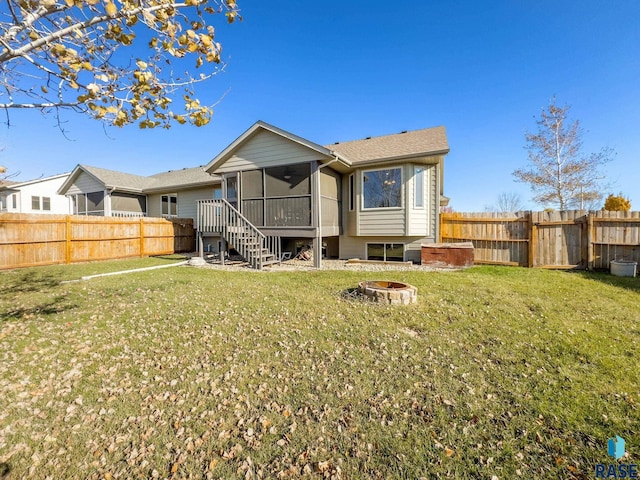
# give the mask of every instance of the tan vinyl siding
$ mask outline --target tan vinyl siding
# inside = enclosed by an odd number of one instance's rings
[[[339,258],[344,259],[355,258],[366,259],[367,253],[367,243],[393,243],[397,244],[402,243],[405,247],[405,261],[412,261],[416,263],[420,262],[422,244],[430,242],[432,240],[421,237],[409,237],[405,236],[399,237],[379,236],[367,236],[355,237],[343,235],[339,239]]]
[[[183,218],[191,218],[195,220],[197,212],[197,205],[195,201],[205,199],[212,199],[214,195],[214,191],[213,187],[204,187],[206,188],[191,189],[178,192],[178,217]],[[158,201],[158,208],[160,208],[160,201]]]
[[[259,131],[242,145],[237,150],[215,173],[223,173],[247,170],[259,168],[307,162],[320,159],[321,154],[271,132],[265,131]]]
[[[153,217],[162,217],[161,208],[161,199],[162,195],[173,194],[177,193],[177,216],[180,218],[191,218],[195,220],[197,209],[196,201],[204,199],[212,199],[214,194],[214,187],[208,187],[178,191],[169,192],[149,195],[147,201],[148,216]]]
[[[401,236],[405,234],[405,208],[398,209],[384,209],[364,210],[359,213],[359,232],[361,236],[387,235],[390,236]]]
[[[354,198],[354,210],[349,212],[349,175],[344,175],[342,179],[342,197],[341,208],[343,223],[342,227],[346,235],[355,236],[357,235],[357,218],[356,214],[357,210],[357,197]],[[355,174],[354,176],[354,186],[355,182]]]
[[[81,172],[65,194],[70,195],[80,193],[89,193],[101,191],[105,191],[105,185],[99,182],[95,179],[87,174],[83,172]]]
[[[339,173],[327,168],[323,168],[320,172],[321,208],[321,219],[322,235],[334,235],[339,234],[341,219],[340,204],[339,200],[340,196],[341,178]]]
[[[152,217],[162,217],[161,212],[161,194],[151,194],[147,196],[147,216]]]

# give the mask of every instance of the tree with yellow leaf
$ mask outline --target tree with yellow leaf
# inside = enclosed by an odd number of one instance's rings
[[[606,198],[605,203],[603,209],[609,211],[627,211],[631,210],[631,203],[629,199],[625,197],[621,192],[618,196],[611,194]]]
[[[213,112],[211,105],[203,105],[196,97],[195,86],[213,77],[222,68],[220,43],[216,42],[212,22],[214,15],[224,15],[230,24],[241,17],[235,0],[9,0],[0,3],[0,108],[8,112],[12,109],[25,108],[53,111],[57,116],[64,109],[85,113],[91,117],[116,126],[136,123],[142,128],[169,127],[175,122],[202,126],[209,122]],[[185,70],[181,75],[177,73],[178,68]]]

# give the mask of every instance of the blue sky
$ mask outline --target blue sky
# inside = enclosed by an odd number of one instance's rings
[[[228,68],[207,85],[204,97],[212,101],[224,96],[210,125],[200,128],[176,125],[172,130],[141,130],[136,126],[103,129],[102,124],[71,113],[63,115],[70,142],[55,128],[55,120],[36,111],[11,112],[11,128],[0,126],[0,162],[11,171],[21,171],[18,181],[70,171],[78,162],[142,175],[205,164],[259,118],[322,145],[439,125],[447,127],[451,153],[446,157],[445,192],[456,211],[478,211],[494,203],[501,192],[519,192],[528,207],[535,209],[528,186],[513,182],[512,171],[527,164],[524,133],[536,129],[535,118],[553,95],[571,107],[571,118],[580,120],[584,132],[584,153],[596,152],[607,145],[617,152],[607,169],[612,192],[630,196],[634,209],[640,209],[640,1],[498,0],[491,2],[452,0],[394,2],[364,1],[285,2],[281,1],[238,0],[245,21],[233,25],[215,24]]]

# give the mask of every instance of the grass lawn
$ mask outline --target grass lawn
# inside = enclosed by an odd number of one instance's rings
[[[178,267],[71,283],[59,282],[86,275],[171,261],[151,259],[0,272],[0,478],[135,478],[481,478],[593,478],[596,463],[613,463],[606,450],[607,439],[617,434],[628,442],[624,463],[637,463],[640,455],[640,279],[617,278],[604,274],[482,267],[460,272],[234,272]],[[400,280],[419,287],[418,305],[382,306],[341,298],[341,294],[362,280]]]

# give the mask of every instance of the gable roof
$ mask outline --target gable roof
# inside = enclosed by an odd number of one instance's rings
[[[137,191],[141,191],[152,183],[148,178],[148,177],[111,170],[85,165],[79,165],[84,171],[90,174],[105,185],[108,188],[122,188]]]
[[[10,187],[16,185],[17,185],[21,182],[12,181],[8,180],[0,180],[0,190],[2,190]]]
[[[210,175],[204,171],[203,166],[159,173],[148,177],[121,172],[102,168],[78,164],[58,191],[59,194],[65,194],[70,187],[77,179],[80,174],[84,172],[109,189],[137,193],[141,193],[173,189],[189,188],[197,186],[210,184],[216,181],[220,177]]]
[[[22,187],[34,184],[57,179],[71,175],[68,173],[64,173],[47,177],[43,177],[36,179],[22,182],[18,182],[5,180],[0,181],[0,190],[9,190],[18,189]]]
[[[120,190],[137,193],[141,193],[143,188],[150,183],[147,177],[140,176],[102,168],[78,164],[71,173],[69,177],[63,184],[58,191],[59,194],[64,195],[82,173],[85,173],[98,182],[103,184],[107,189],[116,188]]]
[[[246,141],[252,137],[258,132],[262,130],[271,132],[284,138],[315,151],[331,159],[338,157],[333,150],[315,143],[296,135],[260,120],[255,123],[215,157],[204,167],[205,171],[214,171],[233,155],[236,150]],[[348,160],[341,158],[337,158],[347,165],[351,164]]]
[[[361,162],[372,161],[390,160],[399,158],[425,156],[449,153],[449,148],[444,125],[438,127],[428,128],[394,134],[332,144],[325,147],[347,158],[354,164]]]

